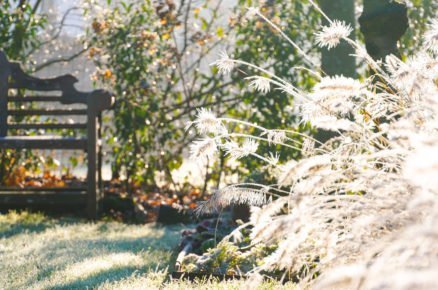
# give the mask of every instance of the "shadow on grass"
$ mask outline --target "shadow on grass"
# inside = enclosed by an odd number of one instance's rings
[[[59,219],[55,222],[54,220],[47,218],[42,219],[32,220],[25,219],[25,220],[20,219],[14,222],[9,221],[5,222],[0,220],[0,238],[9,238],[19,234],[28,233],[39,233],[44,231],[47,229],[52,228],[56,226],[66,226],[78,222],[78,219],[75,220],[71,218],[65,218]]]
[[[128,266],[124,266],[122,267],[112,268],[89,276],[85,278],[79,278],[75,280],[68,283],[59,284],[48,288],[53,290],[57,289],[83,289],[94,288],[105,282],[109,283],[121,280],[130,277],[133,273],[138,272],[142,270],[144,271],[147,269],[139,269],[138,267]]]
[[[44,224],[31,224],[27,225],[19,224],[12,224],[10,225],[0,225],[0,238],[8,238],[18,234],[25,233],[38,233],[43,231],[49,227],[50,227],[50,225]]]

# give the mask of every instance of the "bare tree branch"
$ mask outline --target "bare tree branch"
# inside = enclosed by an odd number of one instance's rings
[[[32,10],[32,14],[35,15],[37,10],[38,10],[39,7],[42,1],[41,0],[37,0],[34,5]]]
[[[48,60],[48,61],[37,66],[36,65],[35,72],[42,70],[44,68],[57,63],[69,62],[80,56],[88,50],[89,49],[85,48],[68,57],[55,58],[55,59]]]
[[[57,30],[50,39],[47,40],[39,44],[41,45],[38,46],[31,50],[26,54],[26,58],[27,58],[35,52],[35,51],[48,44],[51,43],[59,37],[64,27],[66,27],[65,21],[66,21],[68,16],[71,12],[75,10],[79,10],[80,8],[75,6],[68,9],[64,14],[59,24],[56,29],[58,29]]]

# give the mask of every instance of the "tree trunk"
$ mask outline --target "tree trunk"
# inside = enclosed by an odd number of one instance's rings
[[[341,75],[348,77],[355,77],[356,73],[356,63],[355,58],[350,54],[354,54],[354,49],[349,44],[344,41],[341,41],[338,46],[329,50],[326,48],[321,48],[321,68],[328,76]],[[354,0],[319,0],[320,7],[331,20],[338,20],[343,21],[354,29],[349,38],[355,39],[354,33],[356,25],[355,16],[355,5]],[[319,129],[315,136],[317,140],[323,143],[337,135],[335,132]],[[329,25],[328,21],[322,16],[322,24],[326,26]]]
[[[351,54],[355,53],[352,47],[344,41],[340,41],[342,42],[336,47],[329,50],[326,48],[321,48],[322,60],[322,70],[330,76],[337,75],[342,75],[350,77],[354,77],[356,72],[356,63],[355,59]],[[354,0],[319,0],[320,6],[321,8],[328,17],[333,20],[339,20],[344,21],[354,29],[355,29],[355,5]],[[328,22],[324,17],[321,24],[328,25]],[[354,39],[354,31],[350,37]]]
[[[407,7],[403,4],[388,0],[364,0],[364,9],[362,14],[359,19],[360,29],[364,36],[367,52],[373,59],[378,60],[384,59],[387,55],[392,54],[401,57],[397,45],[397,44],[401,37],[406,31],[408,27]]]

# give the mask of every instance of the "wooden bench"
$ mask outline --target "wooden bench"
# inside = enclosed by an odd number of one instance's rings
[[[114,98],[109,92],[102,90],[95,90],[91,92],[80,92],[73,86],[78,80],[70,74],[50,79],[41,79],[25,74],[21,68],[19,63],[9,62],[4,53],[0,50],[0,155],[5,153],[6,149],[17,149],[81,150],[87,153],[87,178],[86,185],[74,188],[36,188],[12,188],[0,187],[0,205],[17,205],[23,203],[30,206],[39,204],[64,205],[80,205],[86,207],[86,211],[89,218],[97,218],[99,200],[101,196],[102,180],[101,168],[102,164],[101,144],[99,140],[100,134],[101,112],[111,108],[114,102]],[[71,122],[66,123],[42,122],[40,117],[38,123],[28,122],[29,116],[57,116],[56,117],[73,116],[86,116],[86,122]],[[61,137],[58,130],[83,130],[81,137]],[[55,133],[51,136],[45,135],[34,135],[42,130],[50,130]],[[83,108],[71,108],[73,104],[81,104]],[[47,109],[49,103],[55,109]],[[39,104],[40,108],[34,109]],[[76,131],[76,136],[81,132]]]

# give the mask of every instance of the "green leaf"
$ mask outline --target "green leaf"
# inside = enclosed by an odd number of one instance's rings
[[[224,36],[224,31],[222,27],[218,27],[216,33],[219,38],[223,38]]]
[[[202,26],[201,24],[201,29],[206,30],[208,27],[208,23],[206,19],[205,18],[201,18]]]

